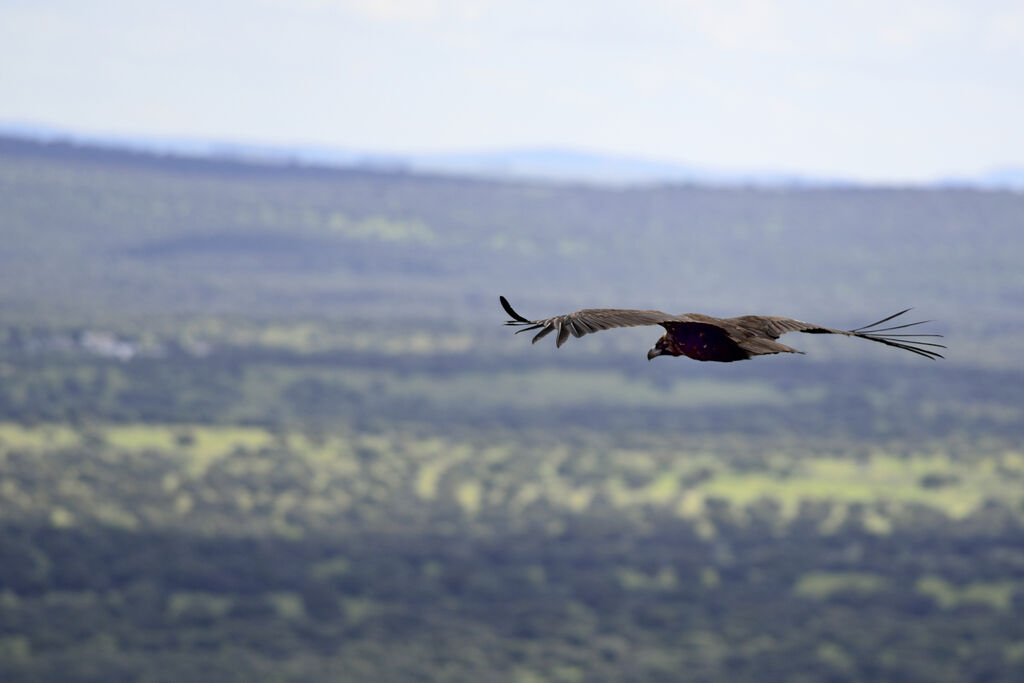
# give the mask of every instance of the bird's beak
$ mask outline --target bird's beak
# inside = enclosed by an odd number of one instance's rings
[[[656,347],[652,347],[648,352],[647,357],[649,361],[658,356],[663,355],[663,351]]]

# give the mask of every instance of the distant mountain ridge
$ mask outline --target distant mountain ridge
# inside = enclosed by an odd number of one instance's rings
[[[626,155],[602,153],[561,147],[534,147],[447,153],[389,153],[341,148],[324,145],[240,143],[205,139],[78,133],[54,127],[29,124],[0,123],[0,136],[47,142],[62,142],[76,145],[99,146],[133,151],[260,163],[288,163],[446,174],[494,179],[536,180],[566,183],[585,183],[603,185],[648,185],[666,183],[686,183],[723,186],[806,187],[885,185],[836,176],[787,172],[769,169],[738,169],[714,168]],[[911,185],[1024,190],[1024,166],[1002,166],[974,175],[949,176]]]

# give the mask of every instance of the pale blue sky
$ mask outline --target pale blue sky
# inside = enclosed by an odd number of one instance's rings
[[[40,123],[91,133],[211,138],[240,142],[311,143],[386,152],[470,151],[525,146],[569,147],[729,169],[757,168],[836,175],[875,181],[922,180],[1024,162],[1024,2],[969,2],[676,0],[531,2],[447,0],[108,0],[0,0],[0,122]]]

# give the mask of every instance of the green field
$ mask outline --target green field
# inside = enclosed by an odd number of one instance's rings
[[[712,534],[709,505],[725,505],[736,523],[769,521],[782,532],[808,508],[824,506],[819,531],[826,535],[844,527],[853,510],[862,511],[856,522],[867,533],[888,534],[909,509],[923,508],[954,521],[969,518],[992,506],[1024,511],[1024,452],[1002,445],[981,446],[968,458],[954,459],[938,450],[908,452],[898,443],[855,459],[742,439],[727,445],[740,456],[717,455],[714,440],[682,450],[671,440],[644,439],[643,447],[531,444],[516,439],[482,442],[480,438],[423,437],[414,433],[368,434],[350,430],[337,433],[316,433],[237,426],[130,424],[92,424],[78,429],[60,424],[21,425],[0,423],[0,458],[7,467],[29,467],[51,472],[74,483],[44,482],[36,488],[22,488],[14,478],[4,484],[5,519],[47,516],[61,527],[118,521],[119,526],[201,530],[193,524],[208,517],[194,514],[194,491],[213,507],[236,511],[262,532],[288,528],[288,519],[301,519],[300,529],[324,533],[328,519],[342,515],[373,490],[368,502],[401,501],[411,507],[449,507],[468,525],[480,514],[515,517],[532,505],[585,515],[593,505],[626,516],[632,511],[677,516]],[[161,494],[148,501],[145,520],[109,496],[126,476],[158,466],[165,472],[158,483]],[[92,466],[79,455],[85,450],[116,469],[78,474],[74,468]],[[281,491],[265,490],[271,475],[288,479]],[[104,518],[93,517],[94,506],[101,500]],[[263,514],[252,514],[257,502]]]

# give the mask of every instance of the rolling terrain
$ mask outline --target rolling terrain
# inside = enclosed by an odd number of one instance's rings
[[[672,185],[616,189],[268,163],[254,164],[2,139],[0,153],[0,673],[4,681],[352,680],[671,681],[683,670],[694,681],[1018,680],[1024,660],[1024,381],[1019,359],[1024,318],[1024,194],[959,188],[730,188]],[[850,328],[911,305],[947,338],[948,359],[936,362],[857,340],[791,335],[783,339],[809,355],[720,364],[643,357],[660,329],[625,330],[574,340],[561,349],[510,335],[497,295],[534,317],[594,306],[625,306],[717,315],[778,314]]]

